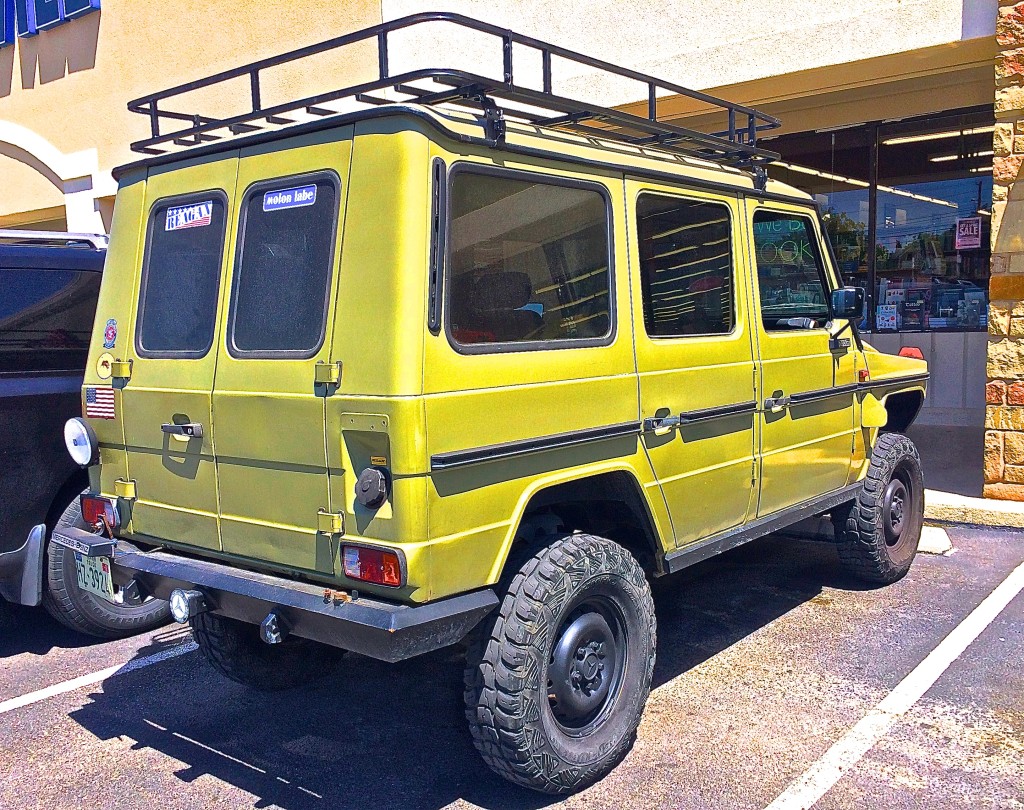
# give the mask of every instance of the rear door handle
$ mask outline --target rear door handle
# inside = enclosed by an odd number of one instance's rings
[[[161,425],[162,432],[178,437],[189,438],[203,438],[203,426],[199,423],[174,424],[166,423]]]

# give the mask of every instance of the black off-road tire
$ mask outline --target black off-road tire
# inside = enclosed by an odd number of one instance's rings
[[[655,661],[656,621],[650,589],[641,567],[629,552],[609,539],[575,533],[556,540],[531,557],[512,577],[497,615],[484,621],[468,651],[465,678],[466,713],[474,744],[488,765],[498,774],[519,785],[552,794],[566,794],[590,785],[611,771],[631,749],[650,688]],[[572,703],[580,698],[588,709]]]
[[[889,584],[902,578],[909,570],[916,554],[923,524],[924,484],[919,454],[912,441],[901,433],[886,433],[880,435],[873,450],[867,474],[857,500],[833,515],[840,562],[848,572],[867,582]]]
[[[210,613],[201,613],[189,619],[193,636],[206,660],[217,670],[229,679],[259,691],[272,692],[296,688],[320,679],[334,672],[344,654],[342,650],[291,635],[281,643],[270,645],[261,640],[258,626]]]
[[[42,603],[47,612],[63,625],[88,635],[105,639],[123,638],[154,629],[167,623],[170,619],[169,604],[164,600],[149,599],[137,606],[114,604],[81,590],[78,585],[74,552],[51,541],[47,543],[46,580],[44,584]],[[72,526],[85,530],[89,529],[82,518],[79,500],[76,496],[56,523],[57,528]]]

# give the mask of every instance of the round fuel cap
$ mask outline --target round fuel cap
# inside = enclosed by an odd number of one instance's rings
[[[356,500],[363,505],[369,508],[376,508],[383,503],[387,495],[387,479],[383,472],[374,468],[366,468],[360,474],[355,487]]]

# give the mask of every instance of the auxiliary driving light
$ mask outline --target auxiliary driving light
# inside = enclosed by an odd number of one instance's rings
[[[171,592],[169,601],[171,614],[175,621],[182,624],[187,623],[190,618],[206,611],[207,607],[202,593],[196,590],[189,590],[177,588]]]
[[[87,467],[96,461],[98,445],[95,434],[91,426],[81,418],[73,417],[66,422],[64,428],[64,437],[67,449],[72,459],[80,466]]]

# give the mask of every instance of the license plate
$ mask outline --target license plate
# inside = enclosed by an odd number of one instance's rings
[[[80,589],[111,602],[115,601],[111,574],[110,561],[108,557],[87,557],[77,552],[75,556],[78,585]]]

